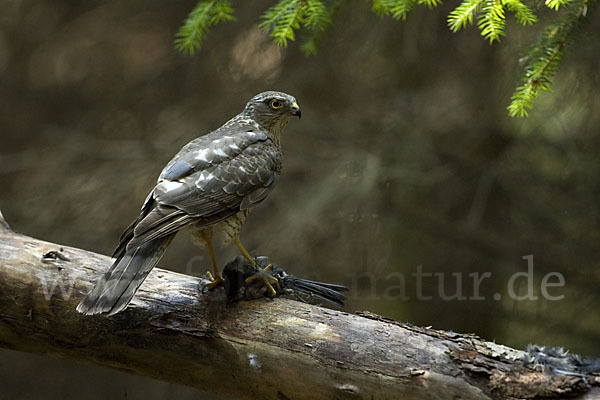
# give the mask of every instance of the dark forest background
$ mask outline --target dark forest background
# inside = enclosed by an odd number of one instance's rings
[[[271,88],[295,95],[304,113],[301,121],[292,121],[284,134],[285,169],[274,194],[251,215],[242,232],[243,242],[254,253],[268,255],[294,275],[345,284],[352,288],[346,311],[367,310],[395,319],[440,329],[468,332],[521,349],[530,343],[562,346],[583,355],[600,356],[600,128],[600,12],[591,13],[557,75],[553,94],[542,94],[528,119],[510,119],[505,109],[520,75],[518,60],[542,26],[522,28],[509,21],[507,37],[491,47],[474,27],[453,35],[444,22],[453,2],[433,10],[417,9],[403,23],[373,15],[368,2],[358,1],[343,7],[315,57],[304,57],[295,43],[282,50],[255,26],[261,13],[273,3],[268,1],[236,2],[238,20],[216,26],[199,53],[191,58],[175,52],[171,40],[195,1],[130,1],[2,0],[0,16],[0,209],[15,231],[41,238],[110,255],[121,232],[135,216],[165,163],[189,140],[215,128],[240,111],[252,95]],[[114,371],[0,349],[0,398],[104,398],[189,399],[200,396],[195,390]],[[209,269],[208,257],[181,234],[159,265],[173,270],[198,275]],[[524,256],[534,255],[534,290],[539,299],[518,301],[508,296],[507,283],[512,275],[527,268]],[[491,272],[478,293],[486,300],[443,300],[458,290],[454,274],[460,274],[463,295],[474,296],[471,274]],[[551,295],[565,295],[561,301],[543,299],[539,284],[550,271],[564,275],[565,287],[549,289]],[[420,265],[424,273],[445,273],[441,294],[437,277],[425,278],[423,292],[432,300],[417,300],[414,274]],[[233,247],[218,251],[221,264],[237,253]],[[528,289],[524,279],[519,279],[518,294]],[[540,10],[542,22],[553,12]],[[401,298],[402,276],[407,299]]]

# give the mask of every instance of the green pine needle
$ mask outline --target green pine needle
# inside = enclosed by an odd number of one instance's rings
[[[391,8],[396,4],[396,0],[373,0],[372,9],[373,12],[377,15],[383,17],[391,14]]]
[[[442,0],[418,0],[418,2],[417,3],[421,5],[425,5],[430,9],[442,4]]]
[[[550,8],[556,11],[558,10],[561,5],[565,5],[569,3],[572,0],[545,0],[545,4]]]
[[[303,7],[302,11],[304,14],[304,26],[310,29],[322,31],[326,29],[331,22],[330,14],[327,8],[323,2],[319,0],[308,0]]]
[[[485,0],[464,0],[461,4],[454,9],[449,15],[447,21],[450,29],[454,32],[466,27],[468,23],[470,26],[473,22],[473,16],[478,13],[484,1]]]
[[[273,37],[276,44],[283,47],[287,46],[288,40],[295,41],[296,32],[304,27],[306,31],[324,32],[331,23],[331,11],[337,8],[339,2],[335,2],[334,6],[322,0],[279,0],[276,4],[267,10],[261,17],[263,21],[258,25],[264,32],[269,33]],[[309,39],[300,47],[305,54],[311,55],[316,53],[316,39],[317,35],[315,34],[313,39]]]
[[[481,35],[491,43],[495,40],[500,40],[500,36],[504,36],[505,17],[503,5],[500,0],[487,0],[482,8],[478,24],[478,26],[481,31]]]
[[[211,26],[221,22],[235,20],[233,13],[233,9],[228,0],[215,0],[211,1],[200,1],[190,13],[179,30],[174,41],[174,45],[176,49],[189,55],[193,54],[199,49]]]
[[[500,37],[505,35],[504,29],[505,25],[505,8],[509,11],[513,12],[518,22],[523,25],[529,25],[537,22],[537,18],[533,13],[521,0],[464,0],[461,4],[454,9],[449,15],[447,21],[450,29],[455,33],[468,25],[473,24],[473,19],[475,15],[479,16],[478,26],[481,31],[482,36],[487,39],[492,43],[495,40],[500,40]]]
[[[531,9],[519,0],[503,0],[503,4],[505,5],[508,10],[514,13],[517,20],[523,26],[527,25],[531,25],[537,22],[537,18],[535,14],[531,10]]]
[[[266,32],[271,31],[271,36],[273,37],[276,44],[285,47],[288,40],[295,40],[295,35],[294,30],[300,28],[303,19],[302,8],[299,0],[282,0],[266,11],[262,16],[263,22],[258,26]]]
[[[390,16],[395,19],[400,20],[405,20],[409,12],[417,5],[424,5],[431,9],[443,3],[442,0],[373,0],[372,10],[379,16]]]
[[[304,40],[300,47],[301,50],[305,56],[311,56],[316,55],[317,51],[317,38],[313,37],[309,37]]]
[[[221,1],[217,1],[214,5],[212,10],[213,14],[211,18],[211,24],[214,25],[221,22],[232,21],[236,19],[233,15],[234,10],[230,5],[229,1],[223,0]]]
[[[408,12],[412,10],[418,2],[418,0],[397,0],[391,10],[391,15],[394,19],[401,20],[405,20],[407,16]],[[435,3],[435,1],[432,2]]]
[[[572,7],[569,14],[546,28],[524,57],[525,64],[522,84],[514,91],[510,104],[507,108],[511,117],[523,117],[528,115],[528,110],[532,108],[534,101],[542,91],[550,91],[553,78],[566,48],[571,41],[573,33],[587,10],[587,0],[579,0],[576,8]]]

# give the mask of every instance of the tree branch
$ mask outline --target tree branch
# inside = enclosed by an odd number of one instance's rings
[[[75,307],[97,277],[111,263],[108,257],[82,250],[38,240],[12,232],[7,225],[0,223],[0,347],[69,358],[76,361],[106,366],[241,399],[470,399],[597,398],[600,393],[600,377],[588,375],[550,375],[524,367],[520,361],[523,352],[482,340],[472,335],[461,335],[403,324],[368,313],[350,314],[281,298],[227,304],[222,289],[204,295],[199,291],[200,279],[156,268],[139,290],[130,306],[123,312],[111,317],[98,316],[86,317],[76,312]]]

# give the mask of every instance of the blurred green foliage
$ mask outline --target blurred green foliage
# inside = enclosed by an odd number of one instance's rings
[[[210,27],[221,22],[236,20],[233,14],[233,9],[227,0],[214,1],[203,1],[199,2],[187,18],[177,33],[174,44],[177,49],[188,54],[192,54],[200,48],[203,40],[208,32]]]
[[[520,349],[531,343],[562,346],[588,356],[600,356],[600,245],[600,92],[600,13],[587,11],[588,24],[552,82],[555,95],[541,95],[528,119],[511,119],[502,111],[512,94],[517,70],[514,61],[538,35],[537,28],[513,31],[492,47],[475,30],[453,35],[444,20],[455,6],[416,7],[404,23],[376,17],[367,1],[336,9],[316,55],[306,58],[297,46],[280,47],[256,25],[256,18],[275,4],[269,0],[235,3],[237,23],[216,24],[197,57],[185,57],[173,49],[172,38],[196,1],[122,0],[104,3],[69,0],[3,1],[0,28],[0,210],[15,230],[38,238],[110,254],[121,232],[135,216],[166,162],[188,141],[213,129],[240,111],[252,95],[271,88],[294,94],[303,110],[302,120],[291,122],[283,136],[284,169],[275,192],[249,216],[241,235],[250,251],[268,256],[294,275],[346,284],[352,289],[346,311],[367,310],[414,324],[475,334]],[[0,354],[0,385],[6,398],[63,398],[73,392],[83,399],[128,398],[199,398],[199,392],[97,368],[2,350]],[[172,244],[159,266],[199,276],[211,267],[207,255],[182,234]],[[422,290],[431,300],[417,300],[414,275],[420,265],[424,273],[445,273],[442,288],[448,296],[458,291],[454,274],[462,274],[462,292],[473,296],[471,273],[492,273],[479,289],[483,300],[443,300],[437,276],[424,279]],[[507,282],[514,273],[526,271],[525,255],[534,254],[533,284],[538,300],[516,300],[507,295]],[[551,294],[566,296],[556,302],[541,297],[540,282],[549,272],[559,272],[565,277],[565,288],[551,288]],[[554,22],[555,11],[537,12],[540,28]],[[231,246],[217,251],[221,265],[238,252]],[[401,275],[406,280],[404,301],[399,288]]]

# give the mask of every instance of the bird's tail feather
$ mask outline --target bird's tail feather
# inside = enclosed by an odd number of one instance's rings
[[[299,292],[307,295],[314,296],[323,300],[328,301],[341,307],[344,305],[344,300],[346,300],[346,296],[341,292],[348,291],[347,287],[340,285],[326,283],[297,278],[293,276],[286,276],[284,279],[284,285],[290,288],[296,292]]]
[[[150,241],[137,248],[128,250],[117,258],[108,271],[97,281],[95,286],[77,306],[77,311],[86,315],[100,314],[105,313],[112,315],[122,311],[130,302],[137,290],[153,267],[157,264],[175,235],[174,234]]]

